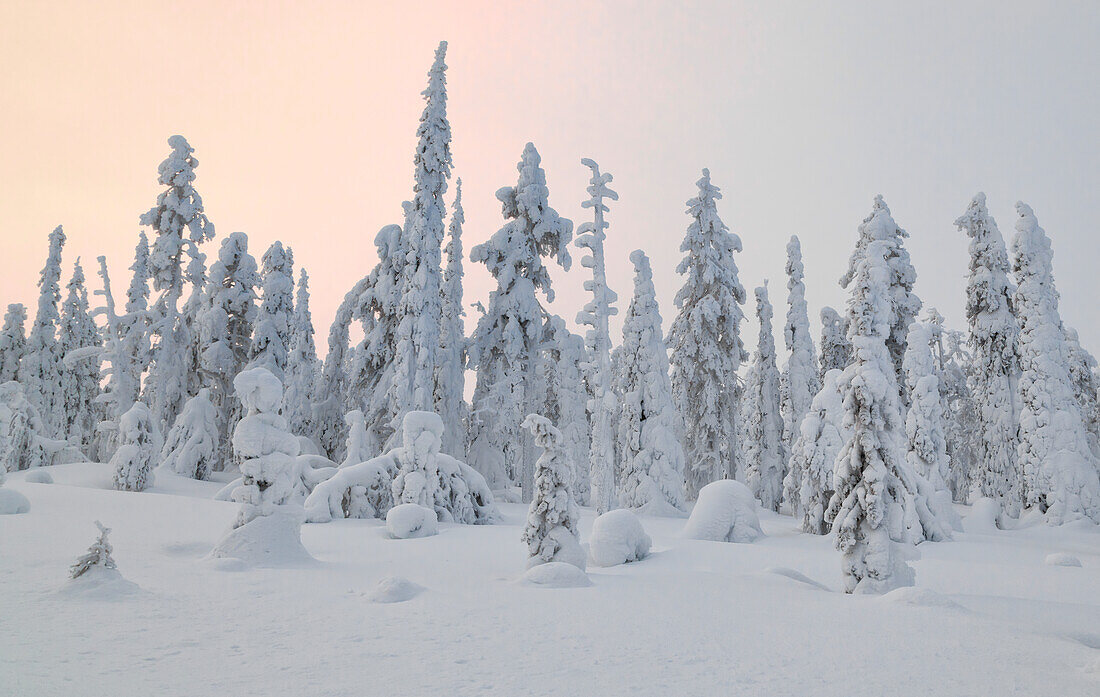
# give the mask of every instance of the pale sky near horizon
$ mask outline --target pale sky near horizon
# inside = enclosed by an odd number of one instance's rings
[[[588,173],[579,160],[590,156],[615,177],[607,250],[609,282],[620,298],[614,341],[632,291],[631,249],[649,252],[666,327],[673,316],[678,248],[689,220],[683,211],[704,166],[724,193],[718,212],[745,245],[737,260],[749,298],[743,339],[750,350],[757,344],[751,288],[770,278],[778,345],[785,311],[784,247],[791,233],[802,238],[814,339],[821,305],[843,308],[845,295],[836,284],[875,194],[883,193],[898,223],[908,231],[919,296],[962,330],[967,244],[953,223],[976,191],[985,191],[1006,241],[1012,241],[1016,199],[1030,203],[1053,242],[1063,318],[1078,329],[1087,348],[1100,352],[1100,312],[1095,301],[1100,211],[1100,2],[997,2],[415,3],[188,2],[30,3],[8,0],[0,8],[0,203],[0,303],[24,302],[32,315],[48,232],[59,223],[66,227],[65,281],[78,254],[95,289],[95,256],[107,254],[117,296],[124,293],[140,214],[156,202],[156,172],[172,133],[186,135],[200,160],[196,184],[219,236],[204,249],[212,258],[225,234],[243,229],[257,258],[275,238],[289,245],[311,276],[317,341],[323,346],[336,304],[376,262],[373,239],[381,226],[400,221],[401,202],[411,196],[413,147],[426,76],[438,40],[448,40],[448,83],[455,172],[464,181],[466,252],[503,224],[494,190],[516,182],[515,166],[525,142],[534,141],[543,157],[552,206],[580,225]],[[577,249],[571,271],[553,273],[557,300],[547,307],[571,322],[586,298]],[[466,303],[486,299],[492,284],[482,267],[467,261]]]

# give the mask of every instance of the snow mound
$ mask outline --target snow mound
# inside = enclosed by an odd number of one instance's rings
[[[282,383],[278,378],[265,368],[254,368],[240,372],[232,381],[237,395],[247,408],[255,409],[261,413],[274,412],[278,410],[282,399],[283,391]]]
[[[377,603],[394,603],[407,601],[426,590],[421,586],[401,577],[386,577],[381,580],[376,588],[369,596],[369,601]]]
[[[0,488],[0,515],[19,514],[30,512],[30,504],[27,498],[19,492],[5,488]]]
[[[763,536],[756,510],[756,501],[750,490],[742,483],[732,480],[719,480],[705,486],[699,491],[698,499],[684,528],[683,535],[689,539],[745,543],[752,542]]]
[[[63,587],[58,590],[58,594],[69,597],[99,600],[110,600],[121,599],[141,592],[140,586],[123,578],[117,568],[108,568],[96,565],[77,578],[69,580]]]
[[[24,478],[25,482],[44,484],[53,484],[53,479],[50,473],[44,469],[37,468],[29,471]]]
[[[414,503],[407,503],[393,507],[387,512],[386,519],[387,529],[392,537],[398,539],[404,539],[419,538],[436,535],[438,530],[436,513],[432,510]]]
[[[1082,563],[1077,557],[1064,553],[1054,553],[1045,557],[1044,564],[1052,566],[1075,567],[1082,567]]]
[[[601,515],[594,521],[589,542],[589,561],[594,565],[600,567],[608,567],[641,560],[648,554],[652,543],[637,516],[628,509],[616,509]]]
[[[947,597],[928,589],[909,586],[894,589],[882,595],[878,600],[882,602],[921,607],[935,607],[958,610],[965,610],[965,608]]]
[[[300,534],[302,511],[291,506],[278,506],[272,514],[258,517],[242,526],[231,531],[218,542],[210,553],[211,559],[234,559],[252,566],[290,566],[314,561],[301,542]]]
[[[967,533],[988,533],[998,531],[997,521],[1001,514],[1000,506],[993,498],[983,497],[978,499],[972,504],[970,512],[962,522],[963,530]]]
[[[522,582],[526,585],[534,585],[549,588],[572,588],[587,587],[593,585],[585,572],[573,564],[565,562],[559,562],[555,561],[537,565],[531,568],[523,575]]]
[[[797,582],[819,590],[830,591],[828,587],[793,569],[785,567],[770,567],[765,569],[765,573],[777,575],[785,577]]]

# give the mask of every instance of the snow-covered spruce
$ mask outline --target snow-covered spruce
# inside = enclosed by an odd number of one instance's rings
[[[262,256],[262,299],[249,353],[249,368],[264,367],[282,382],[285,377],[292,325],[294,285],[293,274],[293,252],[276,240]]]
[[[684,528],[683,535],[688,539],[740,543],[750,543],[763,536],[756,510],[759,504],[749,489],[740,482],[732,480],[719,480],[706,485],[700,490],[698,499]]]
[[[596,567],[608,567],[638,561],[647,556],[652,544],[651,538],[646,534],[640,521],[634,513],[625,509],[618,509],[598,516],[593,523],[592,531],[588,543],[588,560]]]
[[[787,245],[787,267],[788,309],[783,332],[785,346],[790,355],[781,375],[781,399],[784,428],[784,444],[788,454],[797,437],[800,425],[821,385],[821,375],[809,324],[801,246],[798,236],[792,236]]]
[[[65,424],[62,435],[75,447],[85,450],[91,446],[101,410],[95,400],[100,393],[101,376],[99,366],[99,352],[94,350],[102,345],[101,335],[89,313],[89,304],[83,269],[78,258],[67,287],[68,293],[62,306],[59,336],[59,347],[63,360],[61,378],[64,402]]]
[[[207,305],[200,321],[200,333],[206,346],[201,357],[202,369],[211,388],[210,398],[217,412],[219,431],[219,460],[222,464],[232,462],[231,430],[240,419],[241,406],[233,391],[233,380],[247,362],[257,310],[256,288],[260,281],[255,258],[248,252],[248,239],[244,232],[234,232],[222,240],[217,259],[209,270],[206,295]]]
[[[908,400],[904,385],[903,360],[908,327],[916,317],[921,307],[921,300],[913,292],[916,275],[907,250],[903,246],[908,233],[896,224],[882,196],[876,195],[871,213],[859,227],[859,238],[849,261],[849,269],[840,280],[842,288],[849,288],[858,268],[859,263],[872,241],[880,241],[884,243],[885,254],[890,272],[886,293],[891,305],[891,322],[889,334],[885,340],[894,367],[895,381],[901,391],[902,404],[907,404]]]
[[[912,522],[905,503],[908,493],[901,481],[908,468],[900,445],[901,419],[893,363],[886,343],[895,319],[894,306],[890,294],[892,270],[886,258],[892,249],[888,241],[872,237],[863,249],[847,284],[851,293],[849,304],[849,337],[853,346],[853,363],[843,372],[839,387],[844,396],[844,422],[848,437],[835,463],[832,494],[825,520],[832,524],[836,547],[842,554],[842,568],[846,592],[882,593],[914,582],[915,574],[907,562],[906,550],[894,540],[913,541],[908,527]]]
[[[114,471],[114,484],[116,489],[127,491],[142,491],[152,484],[154,460],[160,452],[162,445],[160,432],[149,408],[142,402],[137,402],[119,419],[119,444],[110,462]]]
[[[740,282],[733,254],[742,250],[740,238],[730,232],[718,215],[716,203],[722,197],[719,188],[711,184],[709,169],[704,169],[702,178],[697,182],[699,195],[687,202],[687,213],[692,219],[681,247],[684,256],[676,271],[687,278],[675,299],[678,312],[668,336],[671,357],[673,393],[685,423],[686,493],[688,499],[695,499],[700,489],[710,481],[738,474],[735,456],[737,442],[736,415],[739,393],[736,371],[748,357],[739,334],[746,294]]]
[[[467,341],[464,323],[465,309],[463,304],[462,229],[465,220],[461,199],[462,180],[458,178],[455,189],[455,198],[449,226],[446,250],[447,262],[443,277],[440,344],[435,385],[435,409],[444,421],[443,452],[459,459],[466,459],[466,452],[468,407],[464,400],[467,353]]]
[[[498,285],[490,294],[487,311],[480,317],[473,339],[471,362],[478,370],[471,417],[470,462],[489,479],[492,487],[507,485],[492,477],[498,464],[502,462],[511,481],[521,483],[525,501],[533,496],[533,450],[531,440],[520,430],[524,416],[537,410],[543,401],[538,382],[543,310],[536,294],[541,291],[551,303],[554,296],[545,259],[552,258],[567,271],[571,263],[568,247],[574,225],[549,206],[547,186],[539,155],[533,144],[527,143],[518,166],[519,176],[516,187],[504,187],[495,193],[507,222],[486,242],[471,249],[471,261],[485,264]]]
[[[277,507],[285,503],[293,492],[295,463],[300,447],[298,440],[289,432],[286,421],[278,412],[283,390],[280,380],[264,367],[247,369],[238,374],[233,382],[236,394],[247,412],[234,429],[232,443],[242,476],[242,484],[233,491],[233,500],[242,504],[234,526],[239,528],[258,517],[271,515]]]
[[[571,471],[568,455],[562,447],[561,434],[547,419],[535,414],[528,414],[522,425],[531,431],[537,445],[544,449],[535,466],[535,492],[529,508],[527,524],[521,537],[528,549],[527,568],[550,562],[565,562],[584,570],[586,566],[586,556],[580,545],[578,527],[579,512],[569,487]]]
[[[564,448],[569,455],[573,466],[572,489],[576,501],[582,505],[588,505],[590,496],[590,470],[587,464],[590,451],[589,419],[587,411],[588,393],[581,367],[589,360],[583,337],[569,331],[561,317],[555,315],[548,318],[546,322],[544,346],[545,355],[541,365],[546,392],[544,414],[551,422],[560,424]]]
[[[1081,409],[1088,434],[1090,447],[1096,456],[1100,458],[1100,379],[1096,374],[1097,359],[1081,345],[1077,331],[1069,327],[1064,328],[1069,354],[1069,362],[1070,376],[1075,396]]]
[[[108,539],[110,529],[103,526],[99,520],[94,522],[100,533],[96,540],[89,548],[70,568],[70,579],[76,579],[94,569],[105,570],[113,570],[118,569],[112,556],[113,548]]]
[[[932,347],[934,329],[932,325],[922,322],[914,322],[910,327],[907,339],[907,348],[904,359],[904,367],[910,399],[910,407],[906,415],[905,429],[907,437],[907,460],[911,468],[927,480],[935,491],[946,491],[950,468],[945,435],[944,412],[939,379],[935,368]]]
[[[170,430],[160,454],[161,466],[180,475],[197,479],[206,479],[210,472],[214,471],[219,457],[219,440],[220,436],[216,410],[210,399],[209,390],[203,387],[198,394],[187,401],[182,412]]]
[[[45,436],[44,427],[37,409],[26,397],[23,386],[18,382],[10,381],[0,385],[0,471],[13,472],[47,465],[50,461],[49,455],[42,445],[42,441]]]
[[[147,401],[151,395],[151,410],[158,423],[168,428],[179,413],[187,396],[189,381],[187,356],[191,340],[180,315],[179,304],[187,277],[183,265],[184,255],[194,261],[200,254],[198,246],[215,235],[214,225],[206,218],[201,197],[193,186],[198,161],[193,155],[194,150],[182,136],[174,135],[167,140],[172,152],[158,167],[158,183],[166,187],[158,196],[155,206],[141,216],[141,224],[151,227],[155,234],[149,261],[149,270],[154,289],[161,292],[154,305],[152,331],[156,338],[152,350],[152,365],[147,382]]]
[[[59,310],[62,249],[66,240],[62,227],[58,226],[49,234],[49,252],[38,283],[40,291],[36,315],[28,336],[25,354],[19,368],[19,381],[24,386],[25,394],[40,414],[45,435],[52,438],[63,434],[65,420],[64,395],[61,382],[62,360],[61,350],[57,338],[60,317]]]
[[[1017,285],[1014,301],[1020,327],[1019,346],[1022,372],[1019,385],[1021,400],[1019,458],[1026,504],[1043,512],[1049,524],[1059,524],[1084,517],[1100,523],[1100,483],[1097,472],[1097,461],[1088,445],[1088,436],[1079,404],[1074,396],[1069,364],[1070,354],[1058,308],[1058,295],[1054,285],[1051,243],[1029,206],[1017,202],[1016,235],[1013,242],[1013,268]]]
[[[345,406],[349,400],[349,379],[347,362],[351,352],[350,341],[350,330],[355,310],[366,285],[370,280],[369,276],[357,283],[346,295],[337,309],[328,334],[328,349],[321,371],[312,409],[315,422],[315,431],[312,435],[329,458],[338,462],[344,459],[343,444],[346,439],[345,422]]]
[[[283,401],[283,413],[293,434],[312,438],[316,430],[312,405],[315,400],[314,395],[321,376],[321,366],[316,351],[312,318],[310,311],[309,276],[304,268],[300,270],[292,322],[286,374],[286,388]]]
[[[402,250],[406,257],[407,265],[403,272],[398,309],[392,389],[395,410],[392,426],[395,430],[403,423],[404,415],[412,411],[432,411],[435,407],[435,381],[440,357],[442,284],[441,251],[444,237],[445,195],[452,164],[450,146],[451,132],[446,109],[446,41],[439,43],[423,95],[425,104],[417,130],[417,145],[414,157],[414,191],[411,204],[406,210],[406,233]]]
[[[408,503],[402,499],[407,495],[419,499],[422,492],[432,489],[434,498],[421,505],[434,509],[439,520],[467,524],[486,524],[494,522],[499,516],[490,491],[483,477],[471,467],[439,451],[441,421],[438,416],[427,412],[410,412],[405,418],[401,432],[401,445],[380,456],[355,464],[346,461],[331,478],[316,485],[305,503],[307,520],[311,522],[328,522],[335,518],[384,517],[395,504]],[[422,481],[426,472],[435,472],[435,481],[430,483]],[[352,437],[357,431],[357,420],[349,414]],[[350,453],[358,447],[350,441],[347,449]]]
[[[832,307],[824,306],[820,313],[820,320],[822,325],[820,365],[822,380],[827,372],[834,369],[843,371],[851,361],[852,348],[847,336],[847,323]]]
[[[607,285],[604,246],[608,224],[604,215],[610,210],[603,200],[617,201],[619,195],[607,185],[614,179],[610,173],[601,173],[598,163],[585,157],[580,163],[590,169],[592,173],[587,191],[590,198],[582,203],[582,208],[592,208],[594,221],[581,223],[575,242],[576,246],[588,250],[581,259],[581,265],[591,270],[592,278],[585,281],[584,287],[593,296],[577,316],[577,322],[588,327],[586,338],[588,361],[585,367],[592,398],[589,408],[591,433],[589,458],[591,502],[599,514],[606,512],[616,507],[615,474],[615,426],[613,418],[615,400],[610,388],[611,380],[609,318],[618,312],[614,305],[618,297]]]
[[[802,420],[798,436],[792,447],[789,470],[784,480],[784,500],[788,502],[796,518],[801,517],[801,529],[809,534],[824,535],[830,530],[825,520],[825,512],[833,493],[833,465],[848,437],[843,422],[844,409],[843,398],[838,386],[842,371],[834,369],[825,374],[822,387],[814,398],[810,410]]]
[[[945,434],[950,470],[947,483],[954,501],[962,503],[967,502],[971,488],[971,475],[979,469],[981,432],[977,405],[968,386],[968,377],[975,364],[966,344],[966,336],[963,332],[942,328],[943,318],[931,307],[924,320],[934,327],[933,352],[945,417]]]
[[[783,437],[780,390],[772,323],[773,312],[765,286],[754,289],[759,327],[759,340],[753,363],[748,374],[741,405],[741,433],[744,462],[744,482],[767,510],[778,511],[781,502],[787,455]]]
[[[634,294],[623,325],[623,339],[618,365],[617,385],[622,394],[617,398],[621,406],[617,428],[618,454],[621,465],[618,503],[625,508],[638,509],[648,513],[680,515],[683,508],[684,470],[684,455],[680,439],[683,425],[673,399],[667,352],[662,333],[662,323],[653,283],[649,259],[641,250],[636,250],[629,256],[635,267]]]
[[[4,319],[3,327],[0,331],[0,384],[17,379],[18,375],[20,362],[26,351],[26,339],[25,335],[26,309],[21,303],[8,304]]]
[[[971,498],[990,497],[1010,516],[1018,515],[1022,501],[1017,451],[1019,414],[1018,387],[1020,369],[1017,340],[1019,330],[1013,307],[1013,287],[1008,276],[1010,267],[1003,237],[988,210],[984,193],[978,193],[971,201],[965,213],[954,222],[970,238],[966,312],[969,328],[969,342],[973,357],[968,386],[974,401],[974,415],[979,435],[974,441],[976,445],[976,469],[970,473]]]

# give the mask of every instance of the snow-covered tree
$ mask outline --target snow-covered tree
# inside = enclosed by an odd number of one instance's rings
[[[578,503],[587,504],[590,494],[588,459],[590,446],[587,408],[588,394],[584,380],[583,365],[589,360],[583,337],[568,330],[563,319],[557,315],[548,317],[544,344],[546,355],[542,363],[546,395],[545,406],[543,412],[551,422],[561,424],[562,445],[568,454],[574,468],[571,488]]]
[[[440,351],[435,382],[435,409],[444,421],[443,452],[459,459],[466,459],[466,406],[464,399],[467,350],[464,322],[465,311],[463,303],[463,267],[462,226],[465,220],[461,199],[462,182],[459,178],[456,182],[455,198],[450,223],[446,248],[447,264],[445,268],[441,293],[442,299]]]
[[[783,436],[783,423],[775,345],[772,324],[773,312],[766,285],[755,289],[759,335],[758,345],[751,368],[746,379],[745,393],[742,398],[742,435],[745,483],[766,509],[778,511],[781,502],[787,457]]]
[[[694,501],[700,488],[712,481],[737,475],[735,455],[737,448],[736,413],[741,391],[735,373],[748,357],[739,334],[746,294],[740,282],[733,254],[742,250],[740,238],[729,231],[718,215],[716,204],[721,195],[719,188],[711,184],[709,169],[703,169],[703,176],[697,183],[699,195],[686,203],[692,220],[680,249],[685,255],[677,268],[678,273],[687,277],[675,300],[678,312],[669,334],[674,395],[685,423],[686,497]]]
[[[406,215],[408,232],[403,249],[408,265],[402,277],[400,296],[392,389],[397,409],[393,424],[396,429],[408,411],[431,411],[435,409],[435,383],[441,353],[442,285],[441,250],[444,238],[445,195],[452,165],[450,146],[451,132],[446,110],[446,70],[445,59],[447,44],[444,40],[437,48],[434,62],[428,74],[428,85],[422,94],[426,102],[417,131],[417,146],[414,158],[414,195]]]
[[[546,182],[539,155],[533,144],[527,143],[518,167],[519,175],[516,187],[504,187],[495,193],[507,222],[487,241],[471,249],[471,261],[485,264],[498,285],[490,294],[488,310],[480,317],[472,346],[472,364],[478,366],[471,424],[471,465],[486,474],[495,467],[490,461],[503,462],[511,479],[521,483],[525,501],[532,498],[534,483],[530,441],[521,431],[522,419],[541,405],[541,390],[537,389],[543,311],[535,293],[542,292],[550,302],[554,298],[545,257],[553,258],[567,271],[571,262],[568,247],[574,225],[549,206]]]
[[[89,304],[84,273],[78,257],[71,278],[67,286],[68,294],[62,306],[59,340],[61,355],[66,358],[63,364],[61,377],[65,412],[65,426],[63,434],[74,446],[83,449],[91,445],[99,418],[99,409],[95,401],[99,394],[101,378],[98,355],[80,357],[80,353],[87,354],[88,350],[102,345],[101,335],[89,313]]]
[[[293,434],[312,437],[316,430],[313,414],[314,393],[320,377],[320,363],[317,356],[314,338],[314,329],[310,310],[309,279],[307,272],[303,267],[300,271],[293,319],[286,375],[287,383],[283,403],[283,413]]]
[[[152,351],[152,366],[146,390],[152,397],[152,411],[158,423],[170,426],[188,396],[189,368],[188,350],[191,343],[186,326],[180,315],[179,304],[190,269],[184,270],[184,255],[193,261],[199,254],[198,245],[214,236],[214,226],[206,217],[201,197],[193,186],[198,161],[193,155],[194,150],[182,136],[174,135],[167,140],[172,152],[158,167],[158,183],[167,188],[158,195],[156,205],[140,217],[140,223],[152,227],[155,237],[149,259],[149,270],[154,290],[161,292],[154,305],[152,331],[156,338]]]
[[[351,352],[350,341],[351,324],[362,295],[370,281],[369,276],[358,282],[346,295],[336,311],[328,336],[328,349],[317,387],[314,394],[313,415],[316,423],[314,436],[325,453],[336,462],[343,461],[345,453],[344,446],[347,436],[345,410],[349,402],[349,388],[348,359]],[[362,411],[357,408],[350,411],[357,411],[363,417]]]
[[[0,330],[0,384],[17,379],[19,372],[20,362],[26,351],[26,339],[25,335],[26,309],[21,303],[8,304],[3,326]]]
[[[127,491],[144,491],[152,482],[154,460],[160,452],[162,444],[161,437],[157,424],[147,406],[141,402],[136,402],[119,420],[119,445],[111,459],[110,463],[114,471],[114,483],[116,489]]]
[[[531,431],[537,445],[544,449],[536,464],[534,495],[529,509],[527,522],[521,538],[528,546],[528,568],[553,561],[572,563],[584,569],[585,557],[580,547],[578,527],[579,512],[569,486],[572,469],[568,456],[562,445],[561,433],[546,418],[529,413],[522,425]]]
[[[1019,349],[1022,372],[1019,385],[1021,400],[1019,459],[1026,505],[1042,510],[1052,525],[1084,517],[1100,522],[1100,484],[1098,480],[1096,459],[1089,446],[1084,419],[1074,393],[1069,364],[1070,352],[1058,310],[1058,294],[1054,285],[1051,243],[1029,206],[1017,202],[1016,235],[1013,242],[1013,270],[1017,285],[1014,301],[1020,328]]]
[[[1008,515],[1017,516],[1021,505],[1020,475],[1017,459],[1019,414],[1018,385],[1020,368],[1017,343],[1018,327],[1013,307],[1013,286],[1009,279],[1009,261],[1003,238],[994,220],[987,210],[985,195],[980,193],[973,197],[966,212],[954,222],[970,238],[969,247],[970,257],[966,309],[973,362],[968,386],[975,403],[974,413],[980,437],[975,438],[977,467],[970,477],[973,497],[992,497]]]
[[[801,422],[799,434],[792,447],[789,470],[784,480],[784,499],[789,503],[796,518],[802,516],[801,530],[810,534],[825,535],[830,529],[825,520],[825,513],[833,493],[833,466],[848,436],[843,424],[844,406],[843,397],[838,386],[842,371],[834,369],[825,374],[823,385],[814,398],[810,410]]]
[[[437,459],[443,431],[443,423],[439,416],[431,412],[414,411],[406,414],[402,422],[402,448],[398,457],[399,470],[392,484],[394,504],[412,503],[429,508],[433,507],[439,491],[439,476]]]
[[[26,397],[22,385],[15,381],[0,383],[0,478],[5,471],[10,472],[44,466],[50,463],[50,454],[43,448],[44,427],[38,412],[34,406]]]
[[[907,459],[909,466],[927,480],[936,491],[947,490],[950,471],[945,432],[945,417],[939,379],[932,348],[935,330],[932,325],[922,322],[914,322],[909,329],[904,365],[911,404],[906,416],[905,429],[907,437]]]
[[[1074,393],[1079,404],[1089,437],[1089,443],[1094,455],[1100,456],[1100,383],[1096,373],[1097,359],[1081,345],[1077,331],[1068,327],[1064,327],[1069,353],[1070,376],[1074,387]]]
[[[262,298],[249,353],[249,367],[265,367],[281,381],[284,380],[292,328],[294,284],[293,275],[293,252],[276,240],[262,256]]]
[[[100,532],[96,540],[89,548],[70,568],[70,579],[77,579],[94,568],[109,569],[117,569],[116,563],[112,557],[113,548],[108,539],[110,528],[106,528],[97,520],[95,524]]]
[[[844,372],[838,385],[844,397],[844,427],[850,431],[835,464],[832,497],[824,519],[832,525],[836,546],[843,556],[842,568],[846,592],[877,593],[912,584],[915,576],[897,539],[906,535],[899,529],[906,517],[903,500],[904,488],[897,479],[906,466],[900,444],[901,419],[892,358],[886,345],[896,318],[891,298],[892,270],[886,258],[892,251],[887,240],[872,237],[864,248],[847,283],[851,293],[849,304],[849,334],[853,347],[853,362]]]
[[[200,321],[201,335],[205,347],[201,357],[201,366],[210,390],[210,399],[216,411],[219,430],[219,454],[215,461],[216,467],[223,467],[232,460],[231,430],[240,419],[242,406],[233,391],[233,381],[247,362],[252,342],[253,328],[257,313],[256,288],[260,281],[255,258],[249,253],[247,236],[242,232],[234,232],[222,240],[217,259],[212,265],[209,271],[205,296],[206,306]]]
[[[210,399],[209,389],[203,387],[198,394],[187,401],[180,415],[166,437],[160,456],[162,466],[181,475],[201,480],[206,478],[214,470],[220,455],[219,440],[221,436],[219,428],[217,411]]]
[[[618,454],[622,464],[618,499],[621,506],[658,512],[683,510],[684,454],[680,439],[683,428],[681,417],[675,406],[669,374],[668,354],[662,331],[662,323],[653,283],[649,259],[641,250],[636,250],[629,256],[635,268],[634,293],[624,323],[617,384],[622,391],[620,402],[622,406],[617,425]]]
[[[28,336],[26,351],[19,368],[19,381],[23,384],[26,396],[37,409],[42,419],[45,435],[52,437],[64,434],[65,421],[64,394],[61,380],[63,355],[57,337],[60,320],[59,308],[62,249],[66,239],[63,228],[59,226],[49,234],[49,250],[46,263],[41,273],[38,285],[40,290],[37,312]]]
[[[804,270],[800,241],[797,236],[791,236],[787,246],[787,266],[788,310],[784,327],[784,343],[790,355],[781,377],[781,392],[784,428],[784,441],[788,453],[798,435],[800,425],[820,387],[821,381],[816,353],[809,327],[808,311],[805,295]]]
[[[908,233],[896,224],[882,196],[878,194],[874,200],[872,212],[859,227],[859,237],[849,262],[849,269],[840,280],[841,287],[848,288],[860,261],[870,243],[876,240],[886,242],[887,260],[891,273],[889,281],[888,296],[892,304],[893,318],[886,344],[895,368],[895,380],[901,389],[902,403],[908,403],[904,385],[903,359],[908,328],[921,309],[921,300],[913,292],[916,274],[907,251],[903,245]]]
[[[978,471],[982,433],[979,421],[979,410],[968,385],[969,376],[977,367],[966,345],[966,336],[962,331],[946,330],[939,331],[939,341],[933,345],[939,370],[940,391],[944,402],[945,430],[950,468],[948,483],[954,501],[964,503],[969,499],[971,491],[971,475]],[[939,323],[930,318],[931,323],[935,326]]]
[[[286,503],[294,491],[294,465],[300,446],[296,437],[289,432],[287,422],[278,412],[283,390],[280,380],[264,367],[255,367],[243,371],[234,378],[234,390],[247,412],[234,429],[232,442],[242,475],[241,485],[232,491],[233,500],[242,504],[234,525],[237,529],[258,517],[271,515],[276,507]]]
[[[832,307],[824,306],[819,314],[822,326],[820,365],[822,379],[829,370],[844,370],[851,361],[852,348],[847,336],[847,322]]]
[[[581,261],[581,265],[591,270],[592,278],[585,281],[585,288],[593,297],[577,315],[576,322],[588,326],[586,341],[589,359],[586,369],[592,400],[589,408],[591,431],[589,460],[592,503],[600,515],[615,507],[615,425],[613,419],[614,396],[610,388],[611,381],[609,319],[618,313],[613,304],[618,297],[607,285],[604,251],[604,243],[608,226],[604,215],[610,210],[603,200],[617,200],[619,195],[607,185],[614,179],[610,173],[601,173],[598,164],[593,160],[586,158],[580,162],[593,172],[587,190],[590,198],[582,203],[582,207],[593,209],[594,221],[582,223],[575,241],[576,246],[587,250]]]

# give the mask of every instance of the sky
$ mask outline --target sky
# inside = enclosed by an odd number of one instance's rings
[[[744,245],[736,260],[751,304],[752,288],[769,279],[778,333],[785,314],[785,245],[792,234],[802,239],[814,336],[822,304],[842,308],[846,297],[837,283],[874,196],[882,193],[902,228],[918,275],[916,293],[957,328],[965,328],[966,237],[953,225],[975,192],[984,191],[1003,234],[1012,241],[1017,199],[1030,203],[1053,242],[1062,314],[1092,352],[1100,351],[1100,312],[1095,301],[1100,217],[1100,2],[566,2],[558,3],[28,2],[5,0],[0,11],[0,302],[33,305],[50,229],[66,227],[65,277],[78,255],[95,289],[95,257],[106,254],[117,296],[123,296],[141,214],[156,203],[156,171],[172,134],[185,135],[199,160],[196,184],[219,236],[204,249],[211,259],[227,233],[245,230],[257,259],[272,241],[282,240],[311,275],[317,340],[323,346],[336,307],[347,290],[376,264],[373,236],[386,224],[400,222],[401,202],[412,196],[413,154],[426,77],[438,41],[448,40],[448,91],[455,175],[463,178],[466,251],[503,225],[495,190],[513,183],[524,143],[534,142],[542,156],[553,208],[579,225],[591,214],[581,207],[589,174],[579,161],[589,156],[615,177],[606,248],[609,283],[620,297],[614,342],[632,292],[631,250],[649,253],[666,327],[673,318],[680,244],[689,221],[684,209],[705,166],[724,193],[718,212]],[[577,248],[572,269],[553,272],[556,299],[547,308],[571,322],[587,298]],[[482,266],[466,261],[466,302],[486,301],[493,284]],[[746,305],[745,344],[756,345],[755,309]]]

